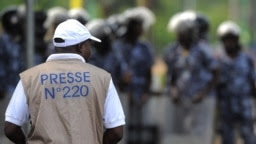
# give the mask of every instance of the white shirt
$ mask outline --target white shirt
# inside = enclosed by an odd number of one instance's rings
[[[21,80],[20,80],[17,85],[10,101],[5,114],[5,121],[7,121],[17,125],[20,126],[28,122],[29,118],[29,112],[28,105],[26,100],[26,96],[24,90]],[[105,102],[104,107],[104,112],[103,121],[105,128],[112,128],[126,124],[125,123],[125,118],[121,103],[115,87],[111,78],[110,82]],[[84,62],[86,61],[79,55],[77,54],[53,54],[48,57],[47,61],[53,60],[56,59],[78,59]]]

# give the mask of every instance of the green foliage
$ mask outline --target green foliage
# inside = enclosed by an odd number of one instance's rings
[[[197,11],[205,15],[209,18],[210,24],[210,32],[209,34],[210,38],[210,42],[215,42],[219,39],[218,38],[216,34],[217,29],[220,23],[228,19],[227,13],[228,15],[228,9],[227,2],[219,1],[215,1],[213,4],[213,2],[211,3],[199,5]]]
[[[152,33],[151,40],[155,46],[156,50],[157,53],[161,53],[170,41],[174,41],[175,37],[173,34],[174,33],[168,33],[167,30],[167,26],[168,22],[172,15],[179,11],[181,6],[180,3],[180,1],[172,0],[161,0],[163,1],[158,1],[158,4],[152,9],[155,14],[156,18],[156,22],[153,26],[152,29]]]
[[[13,5],[17,5],[16,6],[21,4],[25,1],[23,0],[1,0],[0,5],[0,10],[2,10],[9,6]]]
[[[34,2],[35,6],[35,9],[38,10],[46,10],[53,7],[58,6],[66,8],[69,8],[69,0],[35,0]]]

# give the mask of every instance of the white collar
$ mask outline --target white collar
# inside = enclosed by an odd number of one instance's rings
[[[61,60],[72,59],[76,59],[80,60],[85,63],[86,62],[84,58],[78,54],[70,53],[63,53],[59,54],[52,54],[48,57],[46,61],[57,60]]]

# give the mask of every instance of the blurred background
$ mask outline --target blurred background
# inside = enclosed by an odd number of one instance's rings
[[[211,43],[216,43],[217,40],[216,31],[217,26],[223,21],[228,19],[236,21],[243,29],[242,34],[242,41],[247,45],[253,45],[255,38],[255,17],[255,2],[252,0],[216,0],[214,1],[200,0],[137,0],[124,1],[110,0],[105,1],[105,0],[55,0],[54,1],[48,0],[34,0],[34,10],[41,10],[46,11],[51,8],[56,6],[60,6],[64,8],[68,9],[76,7],[82,7],[86,9],[89,13],[91,18],[106,18],[113,14],[116,14],[122,12],[126,9],[131,7],[140,6],[146,6],[154,12],[156,16],[156,22],[148,34],[148,36],[152,42],[155,46],[157,52],[161,53],[165,45],[171,40],[175,39],[173,34],[170,35],[166,30],[166,25],[170,17],[174,14],[181,11],[186,10],[195,10],[207,15],[211,23],[210,36]],[[25,1],[21,0],[12,0],[8,1],[2,1],[0,6],[0,10],[12,5],[25,5]]]
[[[215,101],[209,101],[210,107],[206,107],[207,115],[205,121],[206,129],[204,135],[199,135],[201,136],[173,134],[171,124],[173,121],[173,110],[175,106],[166,92],[167,75],[168,67],[163,58],[167,44],[176,41],[176,35],[172,32],[168,32],[168,23],[171,17],[177,13],[188,10],[192,10],[207,17],[209,24],[208,42],[213,51],[218,53],[218,49],[221,45],[216,31],[219,25],[224,21],[231,20],[237,23],[241,27],[240,39],[244,50],[255,60],[254,51],[256,44],[256,0],[130,0],[126,1],[116,0],[7,0],[0,2],[1,21],[0,30],[0,35],[4,35],[5,31],[12,34],[14,43],[10,42],[9,47],[13,47],[11,57],[12,61],[6,60],[9,58],[2,56],[6,54],[1,50],[9,42],[0,41],[0,48],[1,60],[0,65],[2,69],[10,69],[3,66],[6,63],[13,65],[17,64],[19,68],[13,68],[12,73],[8,72],[0,71],[1,81],[2,85],[7,85],[3,82],[9,82],[9,87],[3,86],[5,95],[0,100],[0,116],[1,120],[0,125],[0,144],[7,144],[12,143],[7,140],[3,134],[4,113],[18,78],[9,78],[5,75],[18,76],[19,72],[34,65],[42,63],[53,51],[53,46],[51,42],[53,31],[57,24],[71,16],[70,11],[73,9],[84,9],[80,22],[88,26],[90,30],[101,37],[96,31],[94,27],[99,20],[107,20],[112,32],[111,38],[112,42],[121,37],[122,33],[123,19],[127,18],[123,14],[128,10],[137,7],[145,7],[153,13],[153,17],[148,17],[150,25],[145,31],[141,37],[151,43],[152,50],[149,55],[152,54],[152,62],[149,67],[150,71],[149,79],[148,94],[147,100],[141,99],[141,103],[134,106],[131,102],[129,94],[125,89],[125,84],[121,83],[118,87],[120,96],[126,116],[127,125],[125,128],[125,135],[120,144],[169,144],[173,143],[178,144],[211,144],[221,144],[221,139],[219,132],[219,125]],[[9,11],[17,13],[18,21],[10,15],[3,19],[3,14]],[[14,27],[5,27],[12,24],[17,30],[14,32],[8,32]],[[243,143],[238,133],[237,143]],[[90,62],[94,64],[93,58],[98,59],[94,56]],[[131,111],[138,111],[138,113],[131,113]],[[119,67],[126,65],[121,63]],[[57,7],[58,10],[52,10]],[[95,65],[98,65],[96,60]],[[119,80],[116,84],[119,85]],[[114,78],[119,79],[119,77]]]

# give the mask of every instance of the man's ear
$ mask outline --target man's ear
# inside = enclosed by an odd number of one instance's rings
[[[76,52],[81,53],[82,53],[82,44],[84,43],[81,43],[77,45],[76,48]]]

